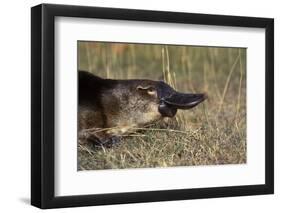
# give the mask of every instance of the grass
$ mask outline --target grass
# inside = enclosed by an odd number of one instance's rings
[[[226,48],[162,45],[125,44],[115,43],[78,42],[78,63],[79,69],[87,70],[101,77],[121,79],[142,78],[157,80],[163,80],[178,90],[184,92],[206,92],[209,99],[192,110],[179,111],[174,119],[167,119],[147,127],[135,129],[134,133],[122,137],[120,145],[109,148],[94,149],[89,145],[78,145],[78,170],[109,169],[136,168],[206,165],[231,164],[239,164],[246,163],[246,49],[240,48]]]

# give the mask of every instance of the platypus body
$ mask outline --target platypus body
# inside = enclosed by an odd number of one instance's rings
[[[179,93],[167,84],[162,81],[144,80],[137,79],[127,80],[122,80],[104,79],[96,76],[88,72],[83,71],[79,71],[79,138],[83,138],[83,141],[91,142],[102,145],[115,143],[119,136],[130,131],[131,129],[141,127],[159,120],[165,117],[174,117],[178,109],[189,109],[195,107],[207,97],[203,94],[197,94]]]

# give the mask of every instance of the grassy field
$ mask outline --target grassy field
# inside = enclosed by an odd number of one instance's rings
[[[223,48],[165,45],[153,45],[85,42],[78,42],[78,68],[89,71],[100,77],[120,79],[142,78],[156,80],[164,80],[180,92],[206,92],[209,99],[191,110],[179,111],[175,118],[165,120],[123,137],[120,145],[110,148],[93,149],[90,145],[84,145],[78,144],[78,170],[137,168],[182,166],[203,165],[234,164],[246,163],[246,49],[240,48]]]

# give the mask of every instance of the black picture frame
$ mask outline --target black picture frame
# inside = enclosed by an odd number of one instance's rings
[[[202,14],[156,11],[123,9],[119,9],[96,7],[43,4],[31,8],[31,98],[31,124],[32,131],[31,136],[31,204],[37,207],[45,209],[50,208],[70,207],[113,204],[147,202],[177,200],[204,198],[210,198],[266,194],[270,194],[274,193],[274,20],[269,18],[246,17]],[[235,186],[231,186],[208,188],[186,189],[121,193],[65,196],[56,197],[54,194],[55,185],[54,156],[55,109],[54,66],[55,52],[54,41],[54,24],[55,18],[60,16],[68,17],[92,18],[154,22],[209,25],[247,27],[252,28],[261,28],[265,29],[266,35],[265,62],[266,107],[265,164],[265,184],[257,185]]]

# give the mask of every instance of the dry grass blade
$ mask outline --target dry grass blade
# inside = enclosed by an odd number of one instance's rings
[[[229,72],[224,88],[222,96],[220,102],[217,114],[219,114],[221,111],[222,107],[224,103],[224,101],[228,88],[231,78],[236,66],[239,61],[240,57],[240,55],[239,53],[237,57],[236,57],[235,61],[232,66]]]
[[[235,122],[238,129],[237,123],[238,121],[239,112],[240,110],[241,98],[241,93],[243,78],[243,68],[242,63],[241,52],[239,49],[239,66],[240,64],[239,69],[240,72],[239,87],[237,101],[236,114],[235,118]]]
[[[131,129],[139,130],[154,131],[159,131],[170,132],[184,134],[190,134],[187,132],[178,130],[170,129],[164,129],[150,128],[133,128]]]

